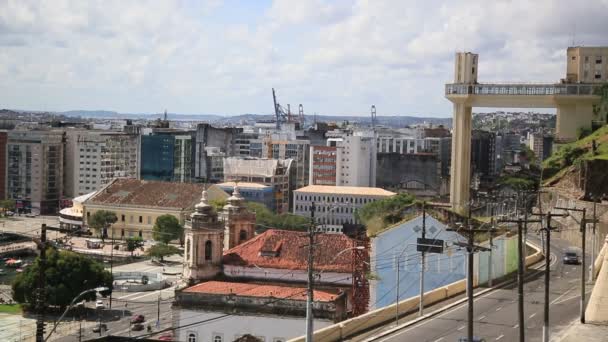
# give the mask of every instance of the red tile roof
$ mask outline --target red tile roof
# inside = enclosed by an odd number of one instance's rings
[[[238,296],[259,297],[269,297],[294,300],[306,300],[306,293],[307,289],[304,287],[295,287],[270,284],[254,283],[227,282],[221,281],[207,281],[190,287],[183,290],[183,292],[210,294],[226,295],[233,294]],[[326,290],[314,290],[314,297],[315,301],[330,302],[336,299],[340,294],[336,291],[334,292]]]
[[[270,229],[244,243],[224,252],[223,261],[224,265],[229,265],[298,270],[307,270],[307,257],[308,233],[274,229]],[[318,233],[315,237],[314,269],[334,272],[347,273],[352,273],[352,263],[353,251],[349,250],[336,257],[339,252],[355,246],[355,241],[344,234],[330,234]]]
[[[199,183],[185,183],[171,182],[149,181],[127,178],[118,178],[99,191],[85,202],[85,204],[126,205],[169,208],[175,208],[186,209],[192,207],[200,201],[202,191],[205,189],[206,185]],[[227,194],[217,186],[213,185],[208,187],[209,200],[228,198]]]

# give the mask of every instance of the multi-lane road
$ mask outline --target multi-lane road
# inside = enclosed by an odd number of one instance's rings
[[[487,341],[517,341],[519,334],[517,284],[510,284],[504,287],[488,292],[475,298],[474,307],[474,336],[482,337]],[[562,255],[570,245],[562,240],[553,239],[551,245],[552,255],[550,285],[550,334],[554,337],[579,315],[581,265],[563,265],[561,261]],[[386,336],[376,332],[375,337],[366,336],[365,341],[412,341],[447,342],[457,341],[461,337],[466,337],[467,327],[467,306],[465,302],[433,316],[396,330]],[[544,305],[544,278],[543,274],[544,262],[527,272],[527,281],[524,286],[524,309],[526,341],[542,341]],[[591,288],[587,286],[587,294]],[[537,238],[530,236],[532,241]],[[363,339],[353,338],[358,341]]]

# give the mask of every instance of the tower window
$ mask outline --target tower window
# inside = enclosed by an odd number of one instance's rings
[[[190,333],[189,332],[187,341],[190,342],[197,342],[196,334],[194,333]]]
[[[243,242],[247,240],[247,232],[245,230],[241,230],[239,234],[239,242]]]
[[[212,260],[212,242],[209,240],[208,239],[205,243],[205,260]]]

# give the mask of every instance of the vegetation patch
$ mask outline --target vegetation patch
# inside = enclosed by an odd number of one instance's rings
[[[0,304],[0,313],[10,314],[14,314],[17,315],[22,313],[22,309],[21,305],[17,304]]]

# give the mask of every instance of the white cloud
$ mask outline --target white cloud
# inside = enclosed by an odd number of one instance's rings
[[[276,0],[267,8],[258,8],[252,3],[244,3],[246,15],[236,15],[237,11],[217,0],[198,2],[151,1],[147,2],[57,0],[52,1],[7,0],[0,3],[0,102],[3,107],[64,110],[78,108],[93,109],[104,108],[127,112],[150,112],[165,109],[186,113],[235,113],[271,111],[270,88],[275,87],[282,103],[304,104],[307,112],[339,114],[367,114],[372,103],[376,104],[379,114],[450,115],[451,107],[443,97],[443,84],[453,78],[453,54],[460,49],[480,53],[480,81],[520,80],[525,81],[555,81],[564,76],[565,49],[573,40],[580,45],[608,45],[608,1],[581,0],[564,3],[557,0],[429,1],[378,0],[300,1]]]

